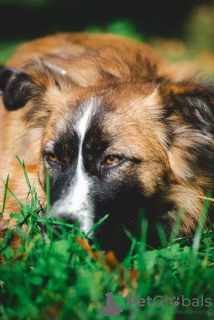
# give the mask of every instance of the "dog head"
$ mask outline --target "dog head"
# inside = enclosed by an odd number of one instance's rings
[[[0,88],[3,92],[3,100],[7,110],[22,110],[22,116],[26,126],[29,138],[28,143],[34,143],[34,129],[39,130],[40,142],[38,173],[40,183],[45,191],[46,185],[46,173],[48,168],[50,175],[50,197],[51,213],[53,218],[60,218],[69,222],[79,221],[81,229],[87,234],[95,223],[106,214],[110,214],[108,220],[97,231],[107,248],[116,242],[121,245],[118,239],[112,235],[112,242],[109,238],[110,230],[125,228],[135,230],[139,211],[143,207],[147,216],[151,221],[162,220],[167,233],[170,233],[180,207],[184,208],[186,212],[180,233],[189,234],[194,230],[200,218],[206,191],[212,189],[213,169],[213,135],[214,129],[213,90],[193,79],[180,82],[165,79],[153,78],[153,80],[126,81],[109,76],[100,75],[100,80],[90,86],[80,86],[62,69],[41,63],[27,67],[23,72],[1,67]]]

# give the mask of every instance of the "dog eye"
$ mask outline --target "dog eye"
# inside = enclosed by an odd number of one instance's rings
[[[103,164],[108,165],[113,165],[118,163],[121,159],[120,157],[114,155],[111,155],[107,156],[104,160]]]
[[[48,161],[54,163],[58,163],[58,158],[52,153],[48,153],[46,156]]]

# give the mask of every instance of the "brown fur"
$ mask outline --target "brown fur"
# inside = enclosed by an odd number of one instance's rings
[[[31,181],[35,181],[38,197],[42,202],[45,198],[44,186],[45,176],[42,160],[41,149],[51,138],[57,135],[57,130],[63,130],[67,117],[71,116],[76,104],[86,98],[101,96],[114,112],[105,119],[104,126],[105,132],[114,133],[115,151],[136,157],[142,161],[137,170],[137,175],[142,184],[142,192],[145,197],[160,196],[160,202],[171,205],[169,210],[162,217],[166,232],[170,233],[180,208],[185,208],[181,233],[190,234],[195,230],[203,209],[205,193],[213,189],[213,173],[209,167],[210,163],[203,163],[207,157],[209,161],[214,154],[213,141],[213,120],[212,111],[200,112],[195,105],[201,100],[203,105],[207,104],[213,108],[213,92],[197,78],[190,77],[187,72],[159,57],[147,46],[137,42],[113,35],[91,35],[80,33],[72,34],[60,34],[33,41],[23,45],[6,65],[25,72],[37,86],[36,93],[27,103],[25,107],[14,111],[7,111],[1,101],[0,108],[0,158],[0,201],[3,201],[4,184],[7,174],[10,174],[9,188],[23,203],[27,203],[28,190],[23,173],[15,157],[16,155],[24,162]],[[9,218],[9,212],[17,212],[17,204],[8,193],[4,217]],[[55,65],[66,70],[68,75],[62,76],[55,67]],[[181,105],[191,105],[187,111],[183,111]],[[211,129],[204,129],[208,122]],[[127,163],[127,172],[131,170]],[[201,160],[200,155],[205,153]]]

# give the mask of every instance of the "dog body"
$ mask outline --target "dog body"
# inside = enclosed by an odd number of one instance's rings
[[[189,76],[178,67],[164,60],[143,44],[117,36],[108,35],[76,33],[51,36],[23,45],[7,64],[0,69],[0,88],[4,94],[0,107],[0,155],[0,176],[4,182],[9,172],[9,188],[22,203],[27,203],[28,188],[21,168],[16,158],[17,155],[24,163],[31,182],[35,184],[38,196],[41,202],[45,200],[46,170],[50,170],[51,213],[53,218],[60,218],[71,223],[78,220],[83,231],[87,234],[95,223],[107,213],[109,217],[96,231],[105,250],[112,249],[119,252],[129,241],[120,233],[124,227],[134,233],[138,220],[139,209],[143,208],[150,223],[161,221],[168,236],[181,208],[185,211],[179,235],[189,235],[194,232],[200,219],[206,193],[213,190],[213,162],[214,150],[213,139],[214,119],[213,106],[214,100],[213,89],[198,78]],[[17,204],[8,193],[4,216],[6,220],[9,216],[9,212],[17,212]],[[0,182],[0,196],[3,201],[4,183]],[[209,218],[214,209],[210,205]]]

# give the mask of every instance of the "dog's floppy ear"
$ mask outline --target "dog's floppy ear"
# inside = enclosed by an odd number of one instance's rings
[[[214,90],[211,86],[191,80],[180,83],[166,83],[161,86],[160,91],[164,106],[164,115],[166,123],[166,128],[168,132],[168,144],[167,151],[170,167],[175,176],[187,181],[196,176],[201,176],[201,168],[210,168],[210,171],[213,170],[214,144],[213,145],[214,123]]]
[[[176,84],[167,86],[167,91],[169,101],[168,104],[168,110],[167,112],[169,116],[174,114],[181,117],[186,124],[196,129],[202,130],[206,132],[210,132],[214,133],[214,86],[208,85],[203,85],[195,83],[187,83]]]
[[[17,70],[13,68],[2,66],[0,64],[0,94],[4,94],[3,93],[5,90],[5,88],[9,80],[13,75],[17,73]]]
[[[6,110],[16,110],[24,106],[28,101],[30,99],[35,95],[35,87],[36,87],[35,83],[31,80],[30,76],[23,72],[20,72],[15,69],[3,66],[0,66],[0,93],[3,94],[3,100]]]

